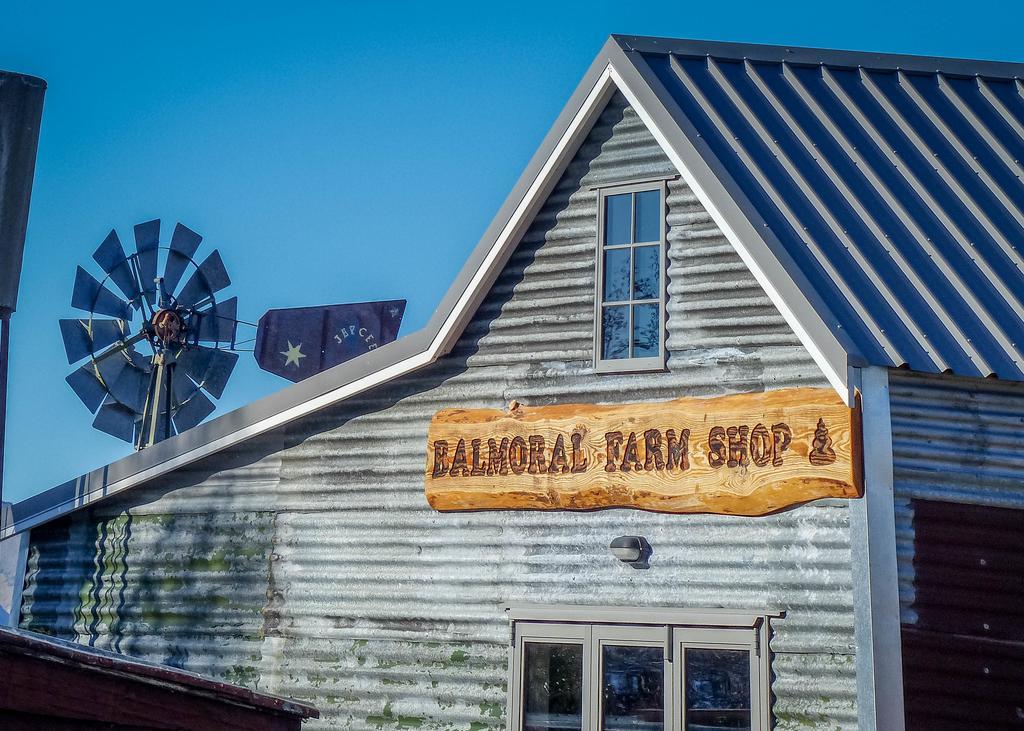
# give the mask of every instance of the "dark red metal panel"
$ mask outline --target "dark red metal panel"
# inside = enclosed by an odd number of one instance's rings
[[[915,599],[913,607],[918,617],[917,629],[1020,641],[1024,641],[1024,511],[1009,509],[921,500],[914,500],[914,538]]]
[[[920,631],[904,625],[903,632],[904,681],[907,728],[916,730],[1017,729],[1024,728],[1024,644],[1011,642]]]
[[[915,597],[912,607],[917,617],[916,624],[903,626],[903,655],[907,729],[1024,729],[1024,511],[917,499],[913,502]]]
[[[4,669],[4,678],[0,688],[0,718],[9,713],[30,714],[57,722],[105,723],[109,728],[187,729],[194,731],[243,727],[250,731],[300,731],[302,715],[286,715],[237,704],[213,694],[186,693],[174,685],[162,687],[131,675],[69,664],[50,657],[38,657],[6,652],[0,647],[0,662]]]
[[[303,719],[319,717],[317,709],[285,698],[260,693],[177,669],[134,659],[21,630],[0,628],[0,666],[3,670],[0,686],[0,717],[47,718],[47,728],[76,727],[62,725],[73,721],[88,729],[101,722],[104,728],[196,729],[245,728],[249,731],[298,731]]]

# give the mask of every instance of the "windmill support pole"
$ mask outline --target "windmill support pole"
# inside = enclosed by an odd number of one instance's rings
[[[11,310],[4,308],[0,308],[0,528],[2,528],[3,517],[7,514],[2,508],[3,502],[4,464],[4,451],[6,435],[7,388],[9,365],[9,346]]]
[[[154,446],[157,440],[162,391],[167,387],[164,381],[165,367],[163,355],[159,354],[154,361],[155,367],[154,383],[151,390],[147,413],[144,416],[143,425],[148,431],[144,447]]]
[[[162,403],[166,404],[164,427],[164,438],[168,438],[172,435],[171,427],[172,423],[171,416],[172,394],[172,381],[174,369],[174,363],[170,362],[165,365],[166,375],[166,384],[165,388],[166,396],[166,400],[161,400],[158,404]]]

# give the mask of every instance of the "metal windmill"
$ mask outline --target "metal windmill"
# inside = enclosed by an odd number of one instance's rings
[[[79,265],[71,305],[89,314],[82,318],[59,320],[69,364],[89,359],[65,379],[95,417],[93,427],[143,448],[196,425],[216,409],[211,398],[220,398],[239,356],[235,352],[237,297],[219,301],[215,296],[231,283],[220,256],[215,249],[199,264],[193,259],[203,237],[178,222],[167,247],[160,244],[160,220],[154,220],[134,226],[135,253],[127,254],[113,229],[92,255],[106,276],[100,281]],[[108,288],[111,282],[123,297]]]

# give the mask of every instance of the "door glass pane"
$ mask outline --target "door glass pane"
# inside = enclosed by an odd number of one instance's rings
[[[659,344],[660,328],[659,305],[654,304],[633,305],[633,357],[637,358],[658,356],[660,349]]]
[[[750,669],[750,656],[747,650],[685,649],[686,731],[710,731],[720,729],[751,729]]]
[[[660,281],[660,246],[644,246],[635,248],[633,275],[633,300],[659,299]]]
[[[537,731],[582,729],[582,700],[583,648],[581,644],[539,643],[525,643],[524,652],[523,731]]]
[[[604,308],[602,320],[602,359],[620,359],[629,357],[629,306],[609,306]]]
[[[650,242],[659,241],[661,237],[661,221],[662,215],[660,190],[640,192],[636,194],[636,233],[635,242]]]
[[[626,248],[606,250],[604,254],[604,278],[603,301],[624,301],[629,300],[629,292],[630,248]]]
[[[664,701],[663,690],[664,672],[663,649],[659,647],[634,647],[605,645],[602,651],[602,702],[601,727],[603,731],[662,731],[664,727]]]
[[[605,235],[604,244],[626,244],[631,242],[631,231],[632,225],[631,218],[632,198],[631,194],[608,195],[605,199]]]

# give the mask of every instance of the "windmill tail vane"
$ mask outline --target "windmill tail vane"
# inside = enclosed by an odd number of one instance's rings
[[[406,305],[406,300],[381,301],[323,306],[268,310],[259,320],[253,354],[262,369],[296,382],[396,340]]]

